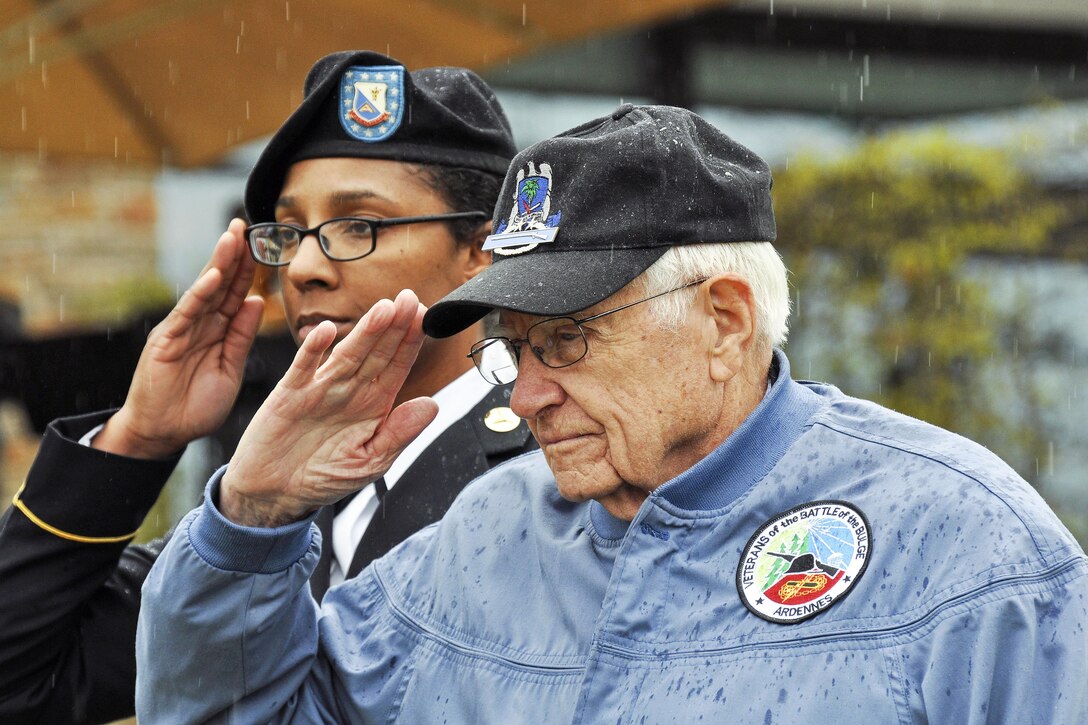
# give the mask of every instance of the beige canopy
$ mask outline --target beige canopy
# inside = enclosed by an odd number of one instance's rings
[[[304,75],[315,59],[334,50],[369,48],[392,55],[413,68],[435,65],[460,65],[483,71],[550,46],[615,29],[651,24],[722,2],[700,0],[342,0],[8,0],[0,5],[0,151],[30,151],[49,157],[113,157],[125,162],[191,167],[214,163],[233,145],[271,133],[299,101]]]

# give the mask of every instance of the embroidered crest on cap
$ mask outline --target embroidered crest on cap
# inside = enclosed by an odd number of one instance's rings
[[[496,254],[507,256],[525,253],[534,250],[539,244],[554,242],[562,212],[550,213],[551,201],[552,171],[549,163],[541,163],[538,171],[534,163],[529,161],[527,174],[524,169],[518,171],[515,184],[514,203],[507,221],[500,223],[494,234],[488,236],[482,248],[485,252],[492,249]]]
[[[345,131],[355,139],[366,142],[378,142],[389,138],[399,127],[403,116],[404,100],[404,68],[400,66],[352,66],[345,71],[340,86],[340,98],[341,104],[340,121]]]
[[[754,533],[743,550],[737,570],[737,587],[742,601],[750,611],[768,621],[785,624],[797,623],[816,615],[847,594],[865,571],[871,552],[871,535],[867,519],[858,509],[843,501],[827,500],[806,503],[774,516]]]

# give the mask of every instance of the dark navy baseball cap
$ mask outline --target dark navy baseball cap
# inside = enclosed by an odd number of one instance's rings
[[[675,107],[623,105],[613,113],[526,148],[515,157],[506,177],[493,220],[493,232],[483,247],[492,251],[492,265],[433,305],[424,316],[423,329],[432,337],[447,337],[465,329],[496,308],[544,316],[569,315],[589,307],[614,294],[648,268],[671,247],[683,244],[774,241],[776,232],[770,192],[773,179],[764,160],[691,111]]]
[[[492,89],[471,70],[453,67],[435,67],[408,72],[396,59],[370,51],[342,51],[323,57],[313,65],[304,83],[304,100],[271,138],[249,175],[243,200],[250,223],[274,221],[275,206],[290,164],[307,159],[334,157],[372,158],[424,164],[463,167],[503,175],[516,150],[508,121]]]

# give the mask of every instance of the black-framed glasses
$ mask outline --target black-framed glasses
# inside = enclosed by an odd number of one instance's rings
[[[588,342],[581,325],[662,296],[700,284],[708,278],[701,278],[662,292],[580,319],[565,316],[545,319],[532,325],[527,329],[525,338],[490,337],[479,341],[473,345],[469,354],[483,378],[490,383],[500,385],[512,382],[517,378],[521,347],[527,343],[534,354],[544,365],[553,368],[563,368],[575,364],[588,354]]]
[[[375,250],[379,229],[397,225],[465,219],[488,219],[489,215],[481,211],[471,211],[419,216],[380,219],[361,217],[340,217],[327,220],[312,228],[306,229],[296,225],[283,223],[259,223],[246,228],[246,236],[251,254],[257,263],[276,267],[288,265],[296,255],[302,241],[306,236],[315,235],[325,256],[333,261],[351,261],[365,257]]]

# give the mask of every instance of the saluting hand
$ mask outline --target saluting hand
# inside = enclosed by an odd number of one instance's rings
[[[224,516],[242,525],[272,527],[298,520],[318,508],[334,502],[383,475],[400,452],[436,417],[437,405],[429,398],[416,398],[393,408],[394,401],[415,359],[424,338],[421,325],[425,309],[411,291],[405,290],[392,302],[383,299],[372,307],[322,364],[321,360],[336,337],[336,325],[326,321],[314,328],[304,340],[289,370],[260,408],[242,436],[221,483],[219,507]]]
[[[246,297],[257,267],[246,250],[244,221],[234,218],[216,244],[209,263],[165,319],[149,333],[124,404],[93,441],[94,447],[134,457],[155,458],[173,454],[195,439],[212,433],[223,424],[240,390],[247,355],[256,336],[264,304],[260,297]]]

